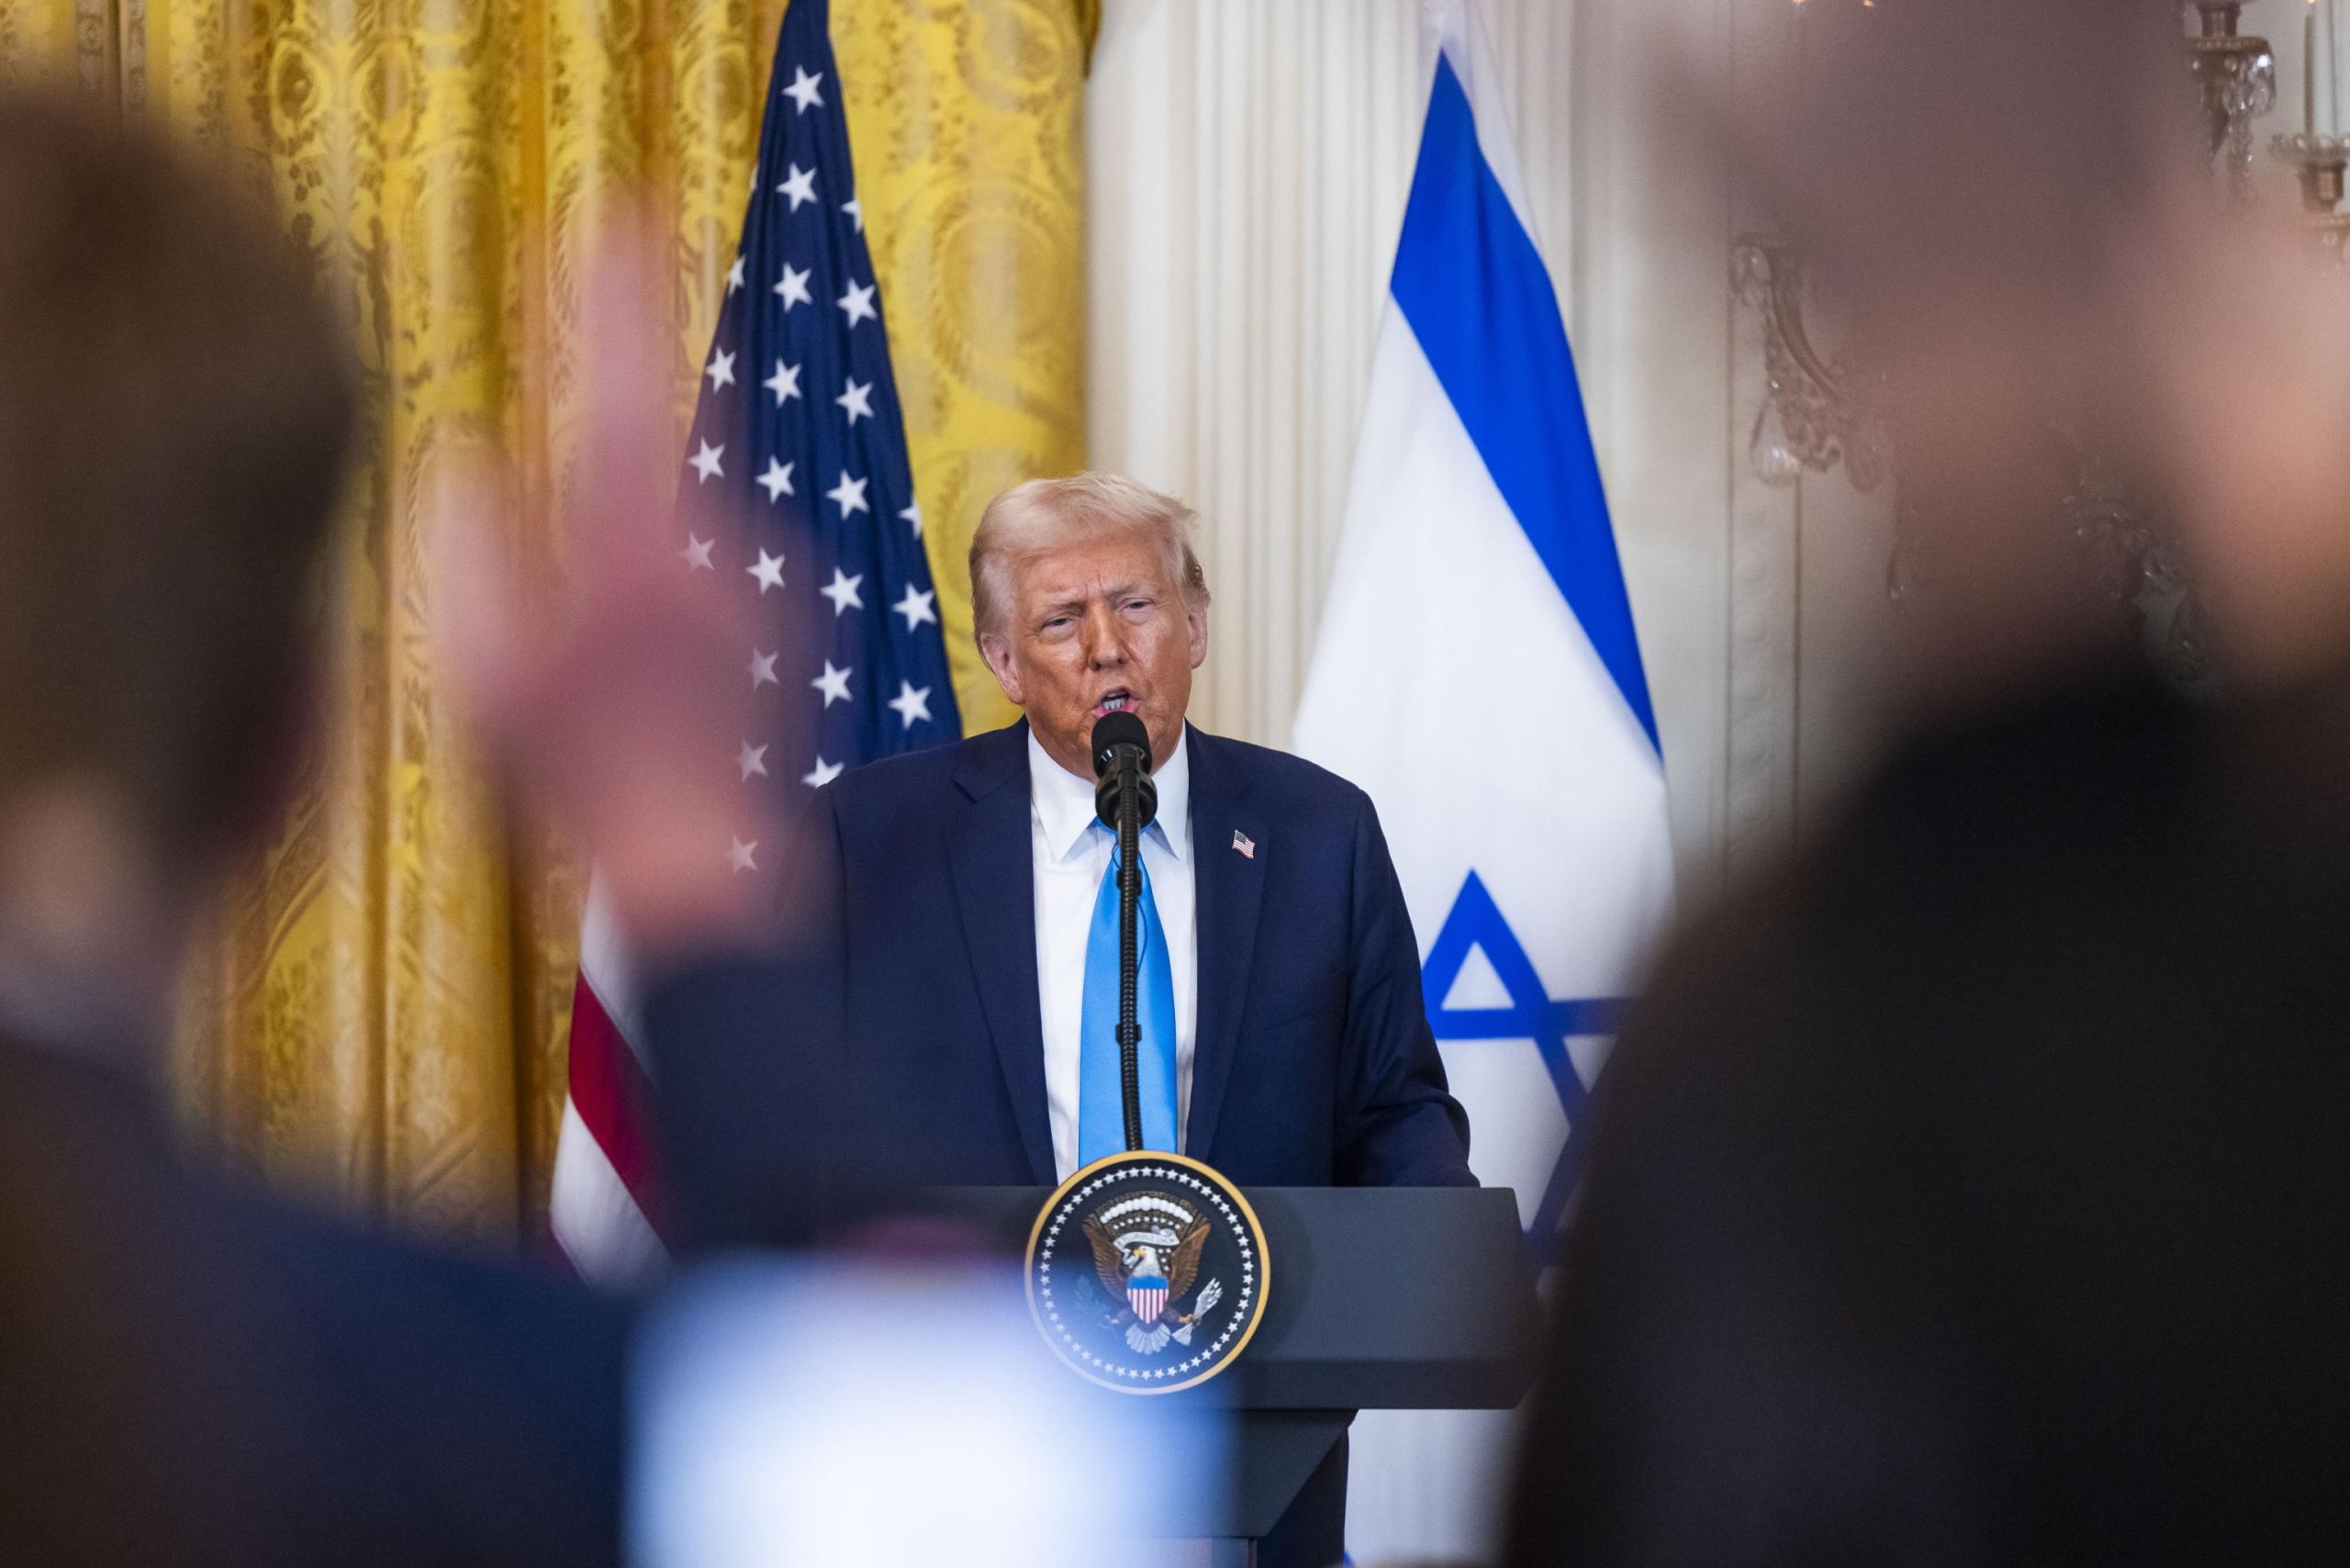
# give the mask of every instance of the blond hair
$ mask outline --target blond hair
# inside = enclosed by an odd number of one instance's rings
[[[1211,597],[1190,536],[1195,514],[1185,503],[1121,476],[1089,471],[1067,477],[1033,479],[1002,492],[985,509],[974,535],[969,556],[975,640],[1002,633],[1010,607],[1010,574],[1016,562],[1064,544],[1117,531],[1150,535],[1162,553],[1168,576],[1193,608],[1205,608]]]

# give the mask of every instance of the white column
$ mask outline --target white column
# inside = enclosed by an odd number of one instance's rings
[[[1089,415],[1093,461],[1186,498],[1202,512],[1202,555],[1214,598],[1210,657],[1195,694],[1193,716],[1207,728],[1266,744],[1285,745],[1338,526],[1369,361],[1417,136],[1416,0],[1109,0],[1089,91],[1088,132],[1091,301]]]

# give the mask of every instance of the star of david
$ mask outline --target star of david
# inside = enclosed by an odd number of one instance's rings
[[[1627,998],[1552,999],[1487,889],[1472,868],[1438,935],[1423,966],[1423,987],[1431,1031],[1438,1040],[1534,1039],[1568,1123],[1568,1135],[1526,1238],[1530,1252],[1545,1261],[1580,1175],[1584,1138],[1582,1134],[1589,1095],[1572,1062],[1566,1042],[1572,1036],[1611,1035],[1617,1031]],[[1506,1008],[1451,1008],[1444,1004],[1472,949],[1482,948],[1511,1001]]]

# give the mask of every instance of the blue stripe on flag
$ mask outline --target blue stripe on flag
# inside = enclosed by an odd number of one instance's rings
[[[1653,745],[1659,736],[1564,324],[1542,259],[1483,156],[1470,104],[1448,58],[1439,56],[1391,290],[1494,480]]]

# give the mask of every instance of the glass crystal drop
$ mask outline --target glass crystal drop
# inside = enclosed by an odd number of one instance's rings
[[[1757,415],[1750,442],[1750,455],[1756,473],[1764,483],[1778,487],[1792,486],[1800,476],[1802,465],[1789,443],[1776,397],[1767,395]]]

